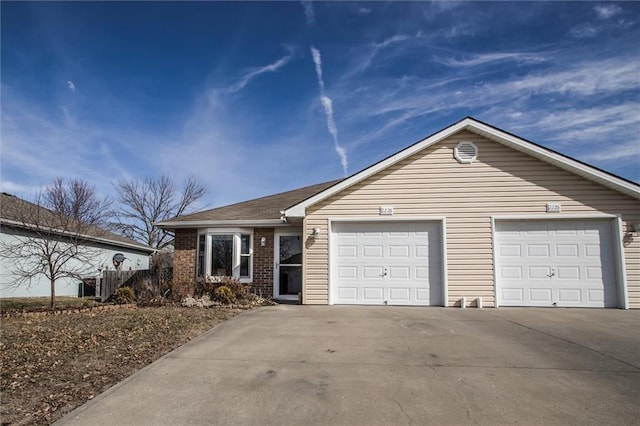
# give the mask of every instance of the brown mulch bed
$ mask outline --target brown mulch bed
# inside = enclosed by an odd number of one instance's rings
[[[221,308],[185,308],[177,306],[156,307],[112,310],[95,310],[64,315],[51,315],[6,317],[1,320],[2,327],[0,341],[1,362],[0,387],[1,396],[0,415],[2,425],[15,424],[50,424],[146,365],[214,326],[240,313],[241,309]]]

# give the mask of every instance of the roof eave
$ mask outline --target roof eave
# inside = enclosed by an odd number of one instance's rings
[[[241,226],[248,227],[285,227],[290,225],[284,219],[255,219],[253,220],[201,220],[179,221],[167,221],[155,223],[154,225],[162,229],[178,229],[197,228],[220,227],[237,227]]]
[[[133,249],[150,253],[154,253],[156,249],[147,246],[113,240],[108,238],[97,237],[84,234],[78,234],[53,228],[48,228],[47,230],[53,233],[63,236],[78,236],[85,240]],[[42,228],[36,225],[25,224],[20,222],[2,218],[0,220],[0,224],[23,229],[31,230],[40,228]]]

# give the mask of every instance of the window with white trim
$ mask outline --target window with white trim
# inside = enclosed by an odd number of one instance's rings
[[[235,229],[214,229],[202,230],[198,237],[197,272],[198,276],[228,276],[236,278],[244,282],[250,282],[252,278],[253,245],[252,230],[248,229]]]

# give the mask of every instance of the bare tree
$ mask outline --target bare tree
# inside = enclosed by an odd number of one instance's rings
[[[98,199],[94,188],[82,180],[72,180],[68,183],[59,177],[34,198],[33,202],[26,201],[13,196],[3,195],[2,206],[2,219],[4,232],[12,236],[0,241],[0,254],[10,266],[8,271],[12,278],[8,287],[29,286],[42,275],[51,283],[51,309],[55,308],[56,297],[55,286],[58,280],[64,278],[79,279],[96,271],[98,258],[95,243],[106,231],[99,227],[104,224],[109,214],[110,201]]]
[[[192,205],[206,194],[206,189],[195,177],[191,176],[185,181],[181,191],[177,191],[174,182],[168,175],[164,174],[156,178],[148,178],[141,182],[140,181],[123,179],[119,181],[115,185],[119,207],[116,213],[118,222],[113,225],[124,235],[155,248],[160,248],[173,236],[169,231],[160,229],[153,224],[183,214]]]

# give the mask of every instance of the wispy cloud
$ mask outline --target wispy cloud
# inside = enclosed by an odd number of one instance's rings
[[[475,55],[470,58],[461,60],[451,58],[442,60],[439,62],[451,67],[473,67],[498,62],[510,61],[527,64],[532,64],[545,62],[547,59],[541,55],[526,53],[495,52],[497,53],[492,53]]]
[[[384,50],[389,46],[400,43],[420,37],[422,35],[411,36],[403,34],[396,34],[377,43],[371,43],[366,46],[367,52],[362,59],[359,59],[355,66],[344,77],[348,77],[352,75],[362,73],[371,67],[375,58]]]
[[[334,148],[340,159],[344,175],[348,176],[348,159],[346,151],[339,143],[338,138],[338,132],[335,124],[333,106],[332,100],[325,94],[325,86],[323,78],[321,54],[316,48],[311,47],[311,51],[320,89],[320,98],[327,120],[327,126],[329,131],[332,136],[334,143]]]
[[[568,33],[571,36],[576,38],[581,39],[595,38],[599,33],[599,29],[595,26],[589,23],[584,23],[576,26],[570,29]]]
[[[258,68],[253,69],[249,71],[239,79],[236,83],[226,89],[228,93],[235,93],[241,90],[250,82],[255,78],[262,74],[267,73],[275,72],[286,65],[291,59],[293,54],[291,53],[274,62],[265,66]]]
[[[366,15],[371,13],[371,8],[364,7],[360,7],[358,10],[358,15]]]
[[[76,89],[76,87],[73,81],[69,80],[68,79],[67,84],[68,88],[73,92],[75,93]]]
[[[616,16],[622,12],[622,8],[615,4],[599,4],[594,7],[594,9],[599,19],[607,19]]]
[[[301,3],[303,7],[306,19],[307,25],[311,26],[315,24],[315,14],[314,7],[312,1],[308,0],[302,0]]]

